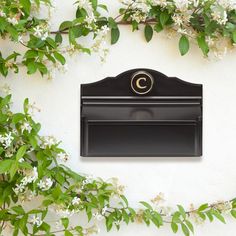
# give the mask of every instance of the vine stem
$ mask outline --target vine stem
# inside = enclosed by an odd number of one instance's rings
[[[156,19],[152,18],[151,19],[147,19],[149,20],[139,22],[139,24],[147,25],[148,24],[156,24],[158,21]],[[117,25],[132,25],[132,21],[130,21],[118,20],[120,21],[116,21]],[[69,33],[69,31],[68,33],[69,28],[64,29],[63,31],[57,30],[59,31],[51,31],[50,34],[56,34],[60,33],[61,34],[65,34],[65,35]],[[118,16],[113,19],[117,19],[123,15],[118,15]]]

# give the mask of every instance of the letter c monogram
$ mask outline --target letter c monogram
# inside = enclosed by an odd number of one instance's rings
[[[146,84],[145,86],[141,86],[140,84],[140,80],[141,82],[142,80],[146,82],[148,80],[146,78],[142,77],[138,79],[137,78],[136,85],[139,89],[146,89],[147,88]]]

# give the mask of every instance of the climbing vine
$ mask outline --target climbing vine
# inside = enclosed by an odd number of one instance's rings
[[[106,5],[101,4],[96,0],[80,0],[75,2],[75,18],[65,21],[61,23],[58,30],[52,30],[50,26],[50,12],[53,7],[49,0],[0,0],[1,7],[0,12],[0,34],[2,39],[9,40],[21,45],[25,50],[23,53],[13,52],[8,55],[4,55],[0,52],[0,72],[3,76],[7,76],[10,70],[18,73],[19,67],[23,65],[27,68],[27,73],[32,74],[39,72],[43,75],[48,75],[49,78],[53,77],[55,69],[62,71],[66,71],[66,54],[71,55],[77,53],[98,53],[103,62],[108,54],[109,49],[107,42],[110,34],[110,43],[115,44],[119,40],[120,34],[119,28],[123,25],[131,25],[133,31],[143,29],[146,41],[149,42],[153,37],[154,32],[159,32],[164,31],[168,37],[179,37],[179,50],[181,55],[185,55],[188,52],[192,42],[198,43],[197,44],[206,58],[210,53],[218,58],[222,58],[227,51],[233,49],[236,42],[236,5],[234,0],[122,0],[117,16],[110,16]],[[42,19],[39,13],[41,9],[46,7],[49,13],[47,18]],[[82,44],[80,39],[86,38],[88,43]],[[90,38],[91,34],[93,39],[91,43]]]

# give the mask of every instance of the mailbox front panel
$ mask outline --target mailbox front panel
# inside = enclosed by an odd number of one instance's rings
[[[81,155],[95,157],[127,157],[131,156],[135,157],[148,157],[195,156],[202,156],[202,86],[188,83],[175,78],[169,78],[163,75],[158,72],[145,69],[137,69],[122,74],[114,78],[109,78],[92,84],[82,85],[81,90]],[[138,84],[134,84],[135,76],[145,72],[152,77],[149,83],[145,84],[145,77],[138,77]],[[173,85],[178,91],[174,92]],[[133,88],[138,85],[137,91]],[[114,95],[110,94],[112,89]]]

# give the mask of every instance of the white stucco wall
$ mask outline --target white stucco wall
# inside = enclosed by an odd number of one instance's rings
[[[236,157],[235,153],[236,123],[236,87],[235,64],[236,53],[227,55],[222,61],[210,62],[203,58],[197,47],[193,46],[189,54],[184,57],[180,56],[177,47],[177,40],[167,40],[163,34],[156,35],[149,45],[144,41],[143,32],[130,33],[130,27],[121,27],[121,37],[120,42],[111,48],[106,64],[101,64],[97,56],[80,55],[68,60],[69,71],[65,74],[58,74],[55,80],[49,81],[37,75],[30,77],[23,72],[17,75],[11,75],[5,80],[1,78],[0,84],[7,83],[11,86],[13,94],[14,109],[19,110],[25,97],[35,102],[42,111],[36,115],[37,120],[42,123],[42,134],[52,134],[63,141],[63,147],[67,150],[71,157],[68,165],[76,171],[88,173],[105,178],[116,177],[126,186],[126,194],[132,205],[136,206],[138,201],[151,199],[160,192],[165,193],[168,204],[173,205],[180,203],[187,207],[191,203],[198,204],[211,201],[230,199],[236,195],[236,173],[235,169]],[[81,158],[79,147],[80,140],[79,129],[79,122],[80,118],[79,109],[80,84],[99,80],[107,76],[115,76],[123,71],[138,67],[144,67],[157,70],[169,76],[176,76],[184,80],[195,83],[202,83],[204,87],[204,154],[202,158],[88,158]],[[158,235],[168,236],[172,234],[168,227],[161,229],[159,234],[156,229],[138,225],[123,226],[120,232],[113,231],[108,235],[103,228],[100,235],[121,236],[154,236]],[[233,220],[229,219],[226,226],[218,222],[197,227],[195,236],[235,236],[236,224]],[[53,28],[56,29],[59,22],[73,17],[74,11],[73,4],[74,0],[66,1],[55,0],[56,11],[53,20]],[[117,1],[107,1],[109,7],[114,13],[117,6]],[[6,53],[10,48],[8,44],[1,42],[0,46]]]

